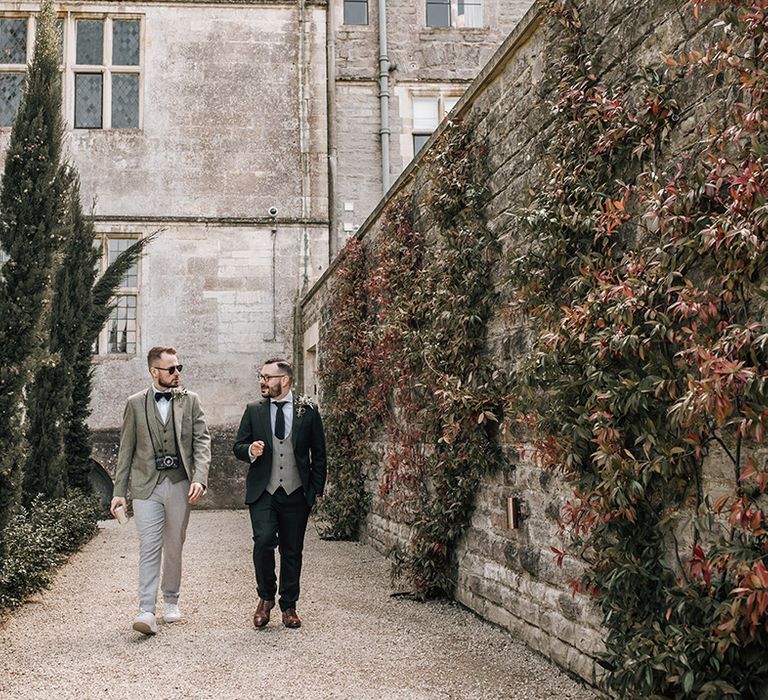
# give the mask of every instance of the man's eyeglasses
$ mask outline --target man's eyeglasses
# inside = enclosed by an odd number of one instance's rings
[[[178,371],[180,374],[183,368],[183,365],[179,364],[179,365],[172,366],[167,368],[163,367],[152,367],[155,369],[166,371],[171,375],[175,374]]]
[[[275,378],[287,376],[288,375],[283,374],[273,375],[268,375],[260,374],[258,378],[262,382],[268,382],[270,379]]]

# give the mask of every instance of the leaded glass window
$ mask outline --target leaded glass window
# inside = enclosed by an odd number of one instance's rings
[[[6,127],[11,126],[21,100],[25,81],[25,73],[21,72],[2,72],[0,75],[0,126]]]
[[[139,65],[140,53],[140,22],[137,20],[113,20],[113,38],[112,61],[113,65],[135,66]]]
[[[108,265],[113,263],[121,253],[135,243],[136,239],[124,238],[108,238]],[[138,286],[138,267],[135,263],[125,274],[121,280],[120,287],[130,287],[134,288]]]
[[[22,18],[0,18],[0,63],[5,64],[20,64],[25,65],[27,61],[27,20]]]
[[[104,20],[78,20],[76,24],[76,65],[101,65],[104,61]]]
[[[113,309],[93,348],[94,354],[135,354],[137,349],[138,335],[138,302],[139,298],[138,279],[138,262],[126,272],[121,280],[115,296],[112,300]],[[119,255],[137,241],[136,237],[127,237],[123,234],[114,236],[106,234],[99,237],[98,244],[102,252],[100,266],[102,271],[115,261]]]
[[[107,328],[108,342],[107,352],[115,354],[135,354],[137,337],[137,295],[122,295],[117,297],[109,319]]]
[[[135,129],[140,127],[142,35],[140,19],[108,15],[102,19],[76,19],[75,24],[75,34],[74,119],[74,128],[96,128]]]
[[[103,75],[99,73],[75,73],[75,113],[74,124],[75,128],[102,128],[102,111]]]
[[[368,0],[344,0],[344,24],[351,25],[368,25]]]
[[[117,74],[112,75],[112,128],[138,128],[139,92],[139,76],[135,74]]]
[[[24,88],[27,53],[28,20],[24,18],[5,17],[0,19],[0,63],[6,68],[0,72],[0,127],[7,127],[11,126],[20,103]]]

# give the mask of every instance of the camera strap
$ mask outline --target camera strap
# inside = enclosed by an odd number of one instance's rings
[[[145,396],[145,420],[155,460],[158,460],[158,451],[156,447],[148,416],[149,410],[149,399],[150,391],[148,390]],[[173,403],[171,403],[170,419],[173,421]],[[174,434],[174,442],[176,439],[175,424],[173,424]],[[164,451],[162,451],[161,457],[165,457],[166,455]]]

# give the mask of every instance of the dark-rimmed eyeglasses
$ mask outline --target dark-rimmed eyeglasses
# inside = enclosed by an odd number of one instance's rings
[[[166,371],[171,375],[175,374],[178,371],[180,374],[183,368],[183,365],[179,364],[179,365],[172,366],[167,368],[163,367],[152,367],[155,369]]]
[[[286,374],[268,375],[260,374],[258,378],[260,382],[268,382],[270,379],[275,378],[287,376]]]

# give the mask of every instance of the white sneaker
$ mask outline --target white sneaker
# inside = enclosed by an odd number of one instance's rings
[[[135,617],[133,624],[133,629],[145,635],[154,635],[157,631],[156,617],[154,613],[143,611]]]
[[[172,623],[180,621],[182,616],[180,611],[178,605],[174,603],[164,603],[164,621],[167,623]]]

